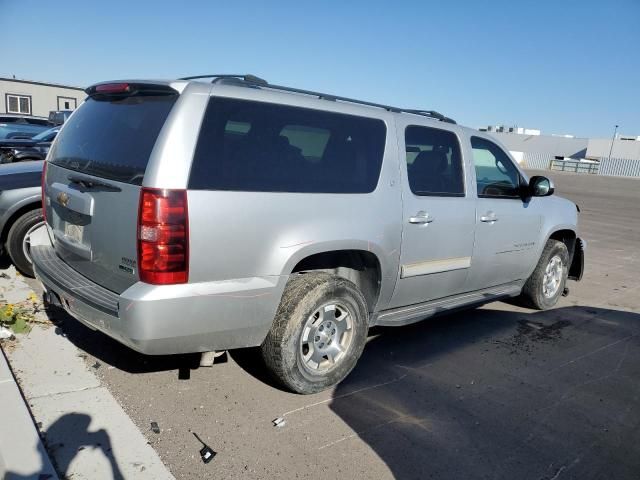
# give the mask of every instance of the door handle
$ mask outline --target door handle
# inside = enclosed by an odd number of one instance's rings
[[[409,223],[414,224],[427,224],[431,223],[435,220],[432,216],[427,213],[423,211],[419,211],[416,215],[409,218]]]
[[[496,213],[491,212],[487,212],[486,214],[480,217],[480,221],[483,222],[488,223],[492,223],[498,221],[498,219],[495,214]]]

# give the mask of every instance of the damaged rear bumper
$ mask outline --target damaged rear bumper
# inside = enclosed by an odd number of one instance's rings
[[[31,249],[36,277],[42,283],[49,298],[82,323],[94,330],[98,330],[141,353],[154,355],[212,351],[260,345],[270,328],[287,280],[286,276],[258,277],[222,281],[160,286],[137,282],[120,294],[108,290],[80,274],[59,258],[52,247],[39,246]]]

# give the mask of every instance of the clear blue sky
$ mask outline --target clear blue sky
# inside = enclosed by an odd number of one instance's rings
[[[500,123],[543,129],[543,133],[569,133],[581,136],[610,136],[616,123],[623,133],[640,135],[640,0],[464,1],[283,1],[279,2],[227,1],[138,2],[134,0],[76,1],[0,0],[0,75],[85,86],[94,82],[117,78],[166,78],[207,73],[253,73],[272,82],[355,97],[406,107],[436,109],[471,127]]]

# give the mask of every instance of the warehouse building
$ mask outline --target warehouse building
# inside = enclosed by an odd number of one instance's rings
[[[586,158],[591,159],[596,159],[608,157],[609,155],[613,158],[631,159],[640,160],[640,137],[621,136],[616,136],[615,140],[603,138],[599,138],[589,139],[586,154]]]
[[[526,153],[547,155],[559,159],[569,158],[574,159],[580,159],[586,157],[589,139],[563,136],[537,135],[526,135],[514,133],[497,132],[488,132],[502,143],[520,163]]]
[[[83,89],[79,87],[43,82],[0,77],[0,113],[48,117],[50,111],[63,110],[74,111],[86,96]]]
[[[514,127],[489,126],[478,129],[490,134],[506,147],[517,162],[526,168],[541,169],[554,169],[622,176],[640,177],[640,136],[617,135],[613,138],[577,138],[570,135],[543,135],[539,130]]]

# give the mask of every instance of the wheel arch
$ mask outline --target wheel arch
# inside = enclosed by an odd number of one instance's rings
[[[549,234],[545,243],[550,239],[560,241],[566,245],[569,253],[569,267],[568,278],[574,280],[579,281],[582,279],[584,268],[584,241],[578,237],[577,233],[574,228],[566,227],[556,229]]]
[[[553,239],[554,240],[560,241],[566,245],[569,252],[570,259],[572,259],[575,248],[577,236],[575,230],[568,228],[563,228],[552,231],[548,236],[546,241]]]
[[[34,197],[29,197],[14,205],[5,215],[0,232],[0,245],[4,246],[7,239],[8,233],[11,227],[15,222],[19,218],[26,213],[41,207],[41,199],[39,195]]]
[[[324,250],[306,255],[298,259],[291,269],[291,274],[315,271],[322,271],[348,279],[358,287],[365,298],[369,312],[374,312],[380,297],[382,278],[382,265],[377,255],[371,251],[355,248]]]

